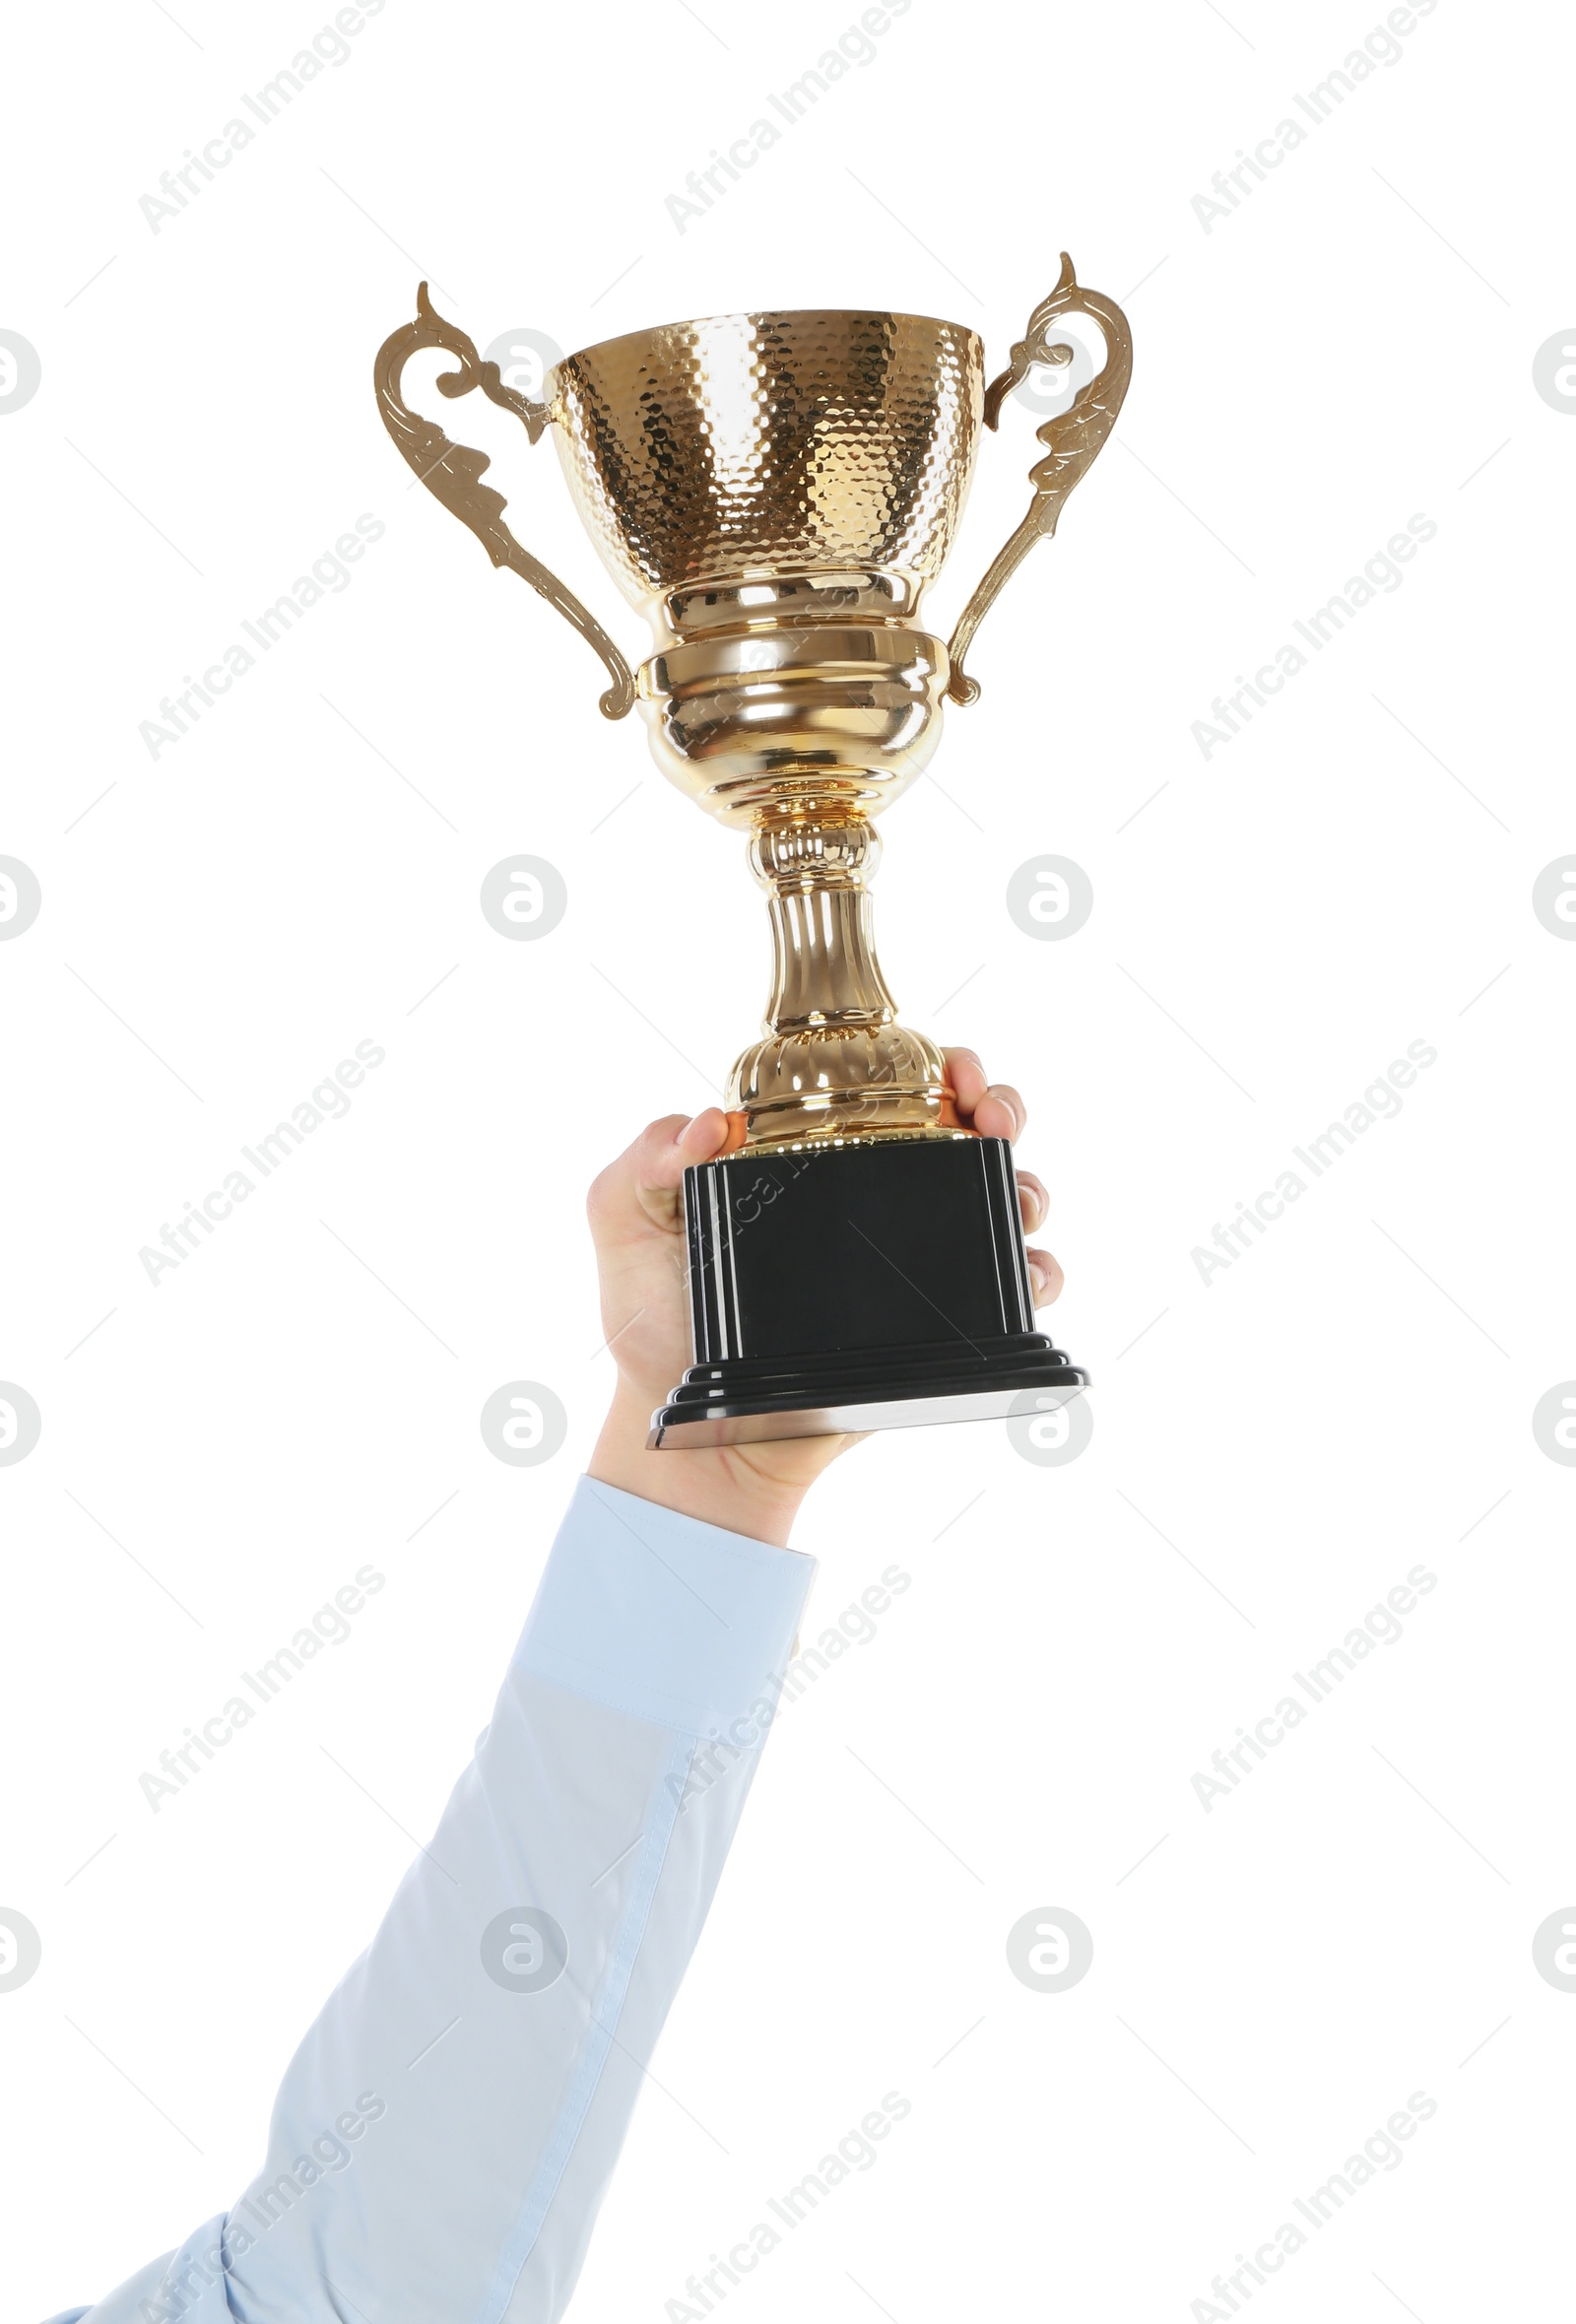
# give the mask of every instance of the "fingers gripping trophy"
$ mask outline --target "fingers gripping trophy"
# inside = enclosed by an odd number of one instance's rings
[[[916,315],[868,311],[771,311],[705,318],[625,335],[567,356],[547,372],[540,404],[512,390],[419,289],[418,317],[388,338],[375,362],[383,423],[420,481],[582,634],[608,672],[601,713],[618,720],[638,704],[658,765],[699,808],[742,831],[770,914],[775,966],[762,1034],[736,1059],[728,1086],[729,1149],[685,1175],[693,1363],[652,1421],[651,1446],[673,1448],[1006,1415],[1069,1399],[1088,1378],[1036,1330],[1009,1145],[959,1126],[940,1047],[902,1024],[875,954],[869,883],[881,854],[876,820],[917,777],[937,750],[946,700],[966,706],[979,697],[964,661],[983,616],[1094,459],[1116,420],[1131,375],[1131,334],[1115,302],[1080,286],[1065,254],[1059,280],[987,388],[981,339],[962,325]],[[533,444],[551,428],[574,505],[617,583],[653,626],[654,651],[636,673],[581,602],[518,543],[503,520],[504,498],[480,481],[490,462],[406,406],[400,384],[409,358],[430,348],[458,361],[436,385],[450,399],[475,390],[521,418]],[[1033,498],[945,644],[922,626],[921,596],[946,560],[968,489],[979,436],[1031,368],[1072,360],[1057,326],[1077,314],[1094,319],[1106,342],[1103,367],[1038,434],[1046,454],[1030,472]]]

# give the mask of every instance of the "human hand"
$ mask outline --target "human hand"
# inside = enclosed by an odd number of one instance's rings
[[[826,1466],[857,1439],[850,1435],[822,1435],[653,1454],[645,1449],[651,1416],[680,1381],[691,1359],[682,1183],[685,1168],[714,1159],[729,1146],[729,1116],[715,1106],[690,1119],[676,1114],[656,1121],[592,1183],[587,1208],[598,1260],[603,1329],[620,1373],[613,1403],[587,1471],[592,1478],[742,1534],[784,1545],[803,1494]],[[1027,1119],[1023,1098],[1014,1087],[990,1084],[975,1052],[954,1047],[945,1051],[959,1122],[981,1135],[1017,1141]],[[1036,1306],[1054,1301],[1063,1285],[1062,1269],[1048,1252],[1030,1248],[1028,1257]],[[1047,1192],[1037,1176],[1017,1171],[1020,1215],[1029,1233],[1041,1227],[1048,1212]]]

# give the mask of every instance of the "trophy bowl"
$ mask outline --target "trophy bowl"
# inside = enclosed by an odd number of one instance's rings
[[[749,827],[805,813],[871,815],[908,785],[935,751],[949,667],[945,646],[919,627],[920,596],[947,557],[971,479],[984,403],[983,347],[974,332],[929,318],[882,313],[789,312],[717,317],[624,336],[562,360],[547,381],[560,461],[580,517],[626,597],[651,622],[657,650],[636,676],[639,701],[662,771],[713,815]]]
[[[881,854],[874,819],[922,772],[940,742],[944,703],[978,697],[962,661],[985,611],[1064,504],[1115,423],[1132,365],[1121,309],[1079,284],[1065,254],[1060,279],[989,387],[978,334],[944,319],[875,310],[773,310],[703,318],[618,336],[563,358],[547,372],[540,403],[514,392],[419,289],[418,315],[379,351],[374,374],[384,425],[421,481],[585,637],[609,672],[601,711],[617,719],[638,704],[657,764],[698,807],[742,830],[770,913],[775,969],[761,1035],[736,1058],[726,1093],[731,1142],[721,1158],[686,1174],[694,1364],[652,1424],[654,1448],[1005,1414],[1076,1394],[1087,1379],[1035,1329],[1010,1150],[959,1126],[941,1048],[901,1024],[875,953],[868,883]],[[572,500],[610,574],[652,629],[653,650],[636,672],[580,601],[513,537],[482,454],[458,445],[403,401],[403,365],[424,348],[446,349],[460,365],[436,381],[448,398],[476,389],[521,418],[534,444],[551,426]],[[1101,370],[1037,434],[1048,455],[1031,470],[1032,501],[945,642],[922,627],[921,598],[946,562],[967,496],[980,436],[1032,367],[1070,360],[1062,317],[1091,316],[1106,342]]]

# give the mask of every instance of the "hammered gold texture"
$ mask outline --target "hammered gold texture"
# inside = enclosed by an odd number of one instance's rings
[[[938,746],[946,701],[971,702],[979,689],[961,664],[981,619],[1098,452],[1122,405],[1132,355],[1125,319],[1109,299],[1082,288],[1065,253],[1060,278],[987,392],[979,337],[947,320],[881,311],[757,311],[673,324],[597,344],[558,362],[538,404],[518,396],[420,291],[418,319],[388,339],[376,363],[383,420],[419,480],[583,634],[610,670],[602,710],[618,717],[636,699],[658,766],[706,812],[752,834],[752,862],[769,896],[775,972],[761,1035],[736,1059],[725,1101],[748,1149],[961,1136],[942,1050],[902,1025],[876,956],[868,881],[881,852],[874,820],[918,777]],[[500,496],[479,482],[489,463],[408,409],[399,388],[405,359],[434,345],[460,359],[437,385],[451,399],[475,388],[522,419],[533,443],[551,429],[572,500],[619,588],[652,623],[654,651],[635,674],[587,609],[512,536]],[[1030,470],[1031,507],[984,576],[947,644],[921,628],[920,595],[945,563],[966,498],[980,434],[1035,363],[1055,361],[1059,318],[1079,311],[1097,318],[1108,345],[1105,366],[1037,435],[1048,456]]]
[[[983,351],[976,333],[941,320],[895,313],[794,311],[708,318],[620,337],[565,358],[550,377],[560,460],[579,513],[629,601],[655,617],[669,592],[798,572],[882,571],[902,577],[907,610],[944,562],[967,492],[983,410]]]

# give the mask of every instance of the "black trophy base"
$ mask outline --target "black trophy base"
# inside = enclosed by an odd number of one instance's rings
[[[731,1157],[687,1170],[685,1188],[695,1362],[651,1423],[650,1448],[676,1449],[1009,1416],[1065,1399],[1087,1385],[1088,1375],[1033,1329],[1033,1305],[1009,1144],[968,1136]]]

